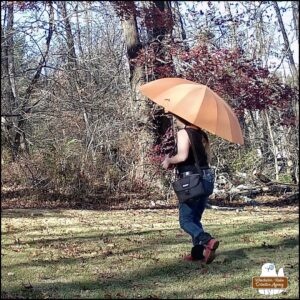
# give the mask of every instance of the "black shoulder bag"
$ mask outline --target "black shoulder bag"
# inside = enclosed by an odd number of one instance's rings
[[[172,183],[175,192],[180,203],[189,200],[203,196],[208,196],[213,193],[214,183],[214,169],[210,168],[205,167],[205,168],[199,166],[199,161],[198,157],[193,141],[192,134],[187,130],[191,144],[195,160],[195,165],[199,173],[192,174],[188,176],[182,178]]]

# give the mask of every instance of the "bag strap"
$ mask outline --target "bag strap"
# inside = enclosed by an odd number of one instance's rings
[[[185,128],[186,132],[187,131],[191,144],[193,153],[195,160],[195,165],[199,173],[201,173],[201,170],[206,169],[208,168],[206,167],[200,167],[199,162],[198,154],[197,154],[194,143],[194,139],[192,134],[189,129],[190,128]]]

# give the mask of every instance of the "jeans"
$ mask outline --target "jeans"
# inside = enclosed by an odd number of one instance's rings
[[[201,223],[200,222],[208,200],[208,196],[202,196],[195,199],[191,199],[185,202],[179,203],[179,219],[180,227],[192,237],[193,246],[206,244],[213,237],[209,233],[205,232]],[[211,170],[203,171],[203,179],[202,181],[205,188],[210,194],[213,192],[214,184],[214,174]]]
[[[205,244],[212,238],[209,234],[205,232],[202,225],[200,221],[206,205],[208,197],[202,197],[202,199],[189,200],[189,201],[179,204],[179,219],[180,227],[192,237],[192,242],[194,246],[201,244]]]

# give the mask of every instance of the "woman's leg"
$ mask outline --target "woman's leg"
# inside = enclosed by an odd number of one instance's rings
[[[201,219],[206,206],[207,200],[208,202],[208,197],[204,197],[199,199],[195,203],[193,218],[194,223],[198,225],[204,232],[203,224],[202,226]]]
[[[194,203],[190,202],[192,203],[186,204],[188,203],[180,203],[179,206],[179,219],[180,227],[192,237],[194,247],[197,243],[196,239],[203,231],[202,227],[197,224],[194,222],[194,218],[195,210]]]
[[[202,229],[198,236],[196,236],[193,242],[197,245],[198,244],[205,244],[212,238],[210,234],[206,232],[205,231],[201,222],[201,219],[206,206],[207,200],[208,202],[208,197],[204,196],[206,197],[201,197],[195,201],[195,204],[193,210],[194,214],[193,215],[193,221],[198,227]]]

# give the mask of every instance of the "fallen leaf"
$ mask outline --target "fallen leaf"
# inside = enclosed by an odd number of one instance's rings
[[[265,248],[273,249],[275,247],[272,245],[268,244],[264,241],[261,245],[264,249]]]
[[[126,299],[127,297],[127,296],[121,293],[117,293],[116,296],[122,299]]]
[[[30,282],[27,284],[22,283],[23,287],[27,289],[33,289],[33,287]]]
[[[235,285],[232,287],[236,290],[240,291],[242,289],[241,286],[237,285]]]
[[[219,263],[224,263],[228,262],[228,257],[222,256],[219,257],[215,260]]]
[[[105,257],[113,255],[113,252],[109,250],[109,251],[104,252],[103,254]]]

